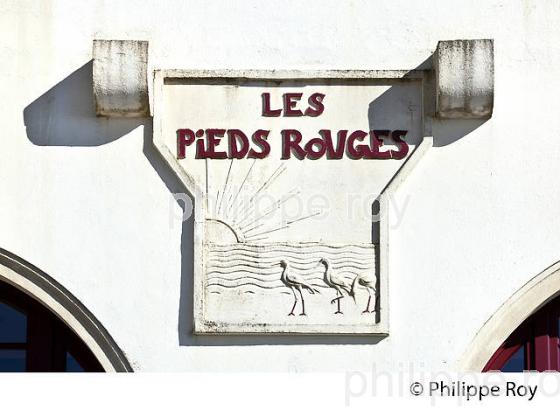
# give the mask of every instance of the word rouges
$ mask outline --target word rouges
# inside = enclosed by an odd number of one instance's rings
[[[325,129],[319,130],[317,136],[304,142],[300,131],[293,129],[285,129],[280,131],[281,141],[281,159],[290,159],[292,155],[298,159],[318,159],[324,156],[329,159],[341,159],[345,156],[353,160],[364,159],[403,159],[409,151],[409,146],[403,139],[408,132],[404,130],[372,130],[368,132],[360,130],[339,130],[334,136],[331,130]],[[250,158],[261,159],[267,157],[272,150],[268,139],[270,131],[260,129],[255,131],[250,138],[242,131],[238,129],[219,129],[215,128],[194,130],[186,128],[177,130],[177,159],[185,159],[187,147],[195,144],[195,159],[235,159]],[[384,147],[384,141],[391,141],[391,147]]]

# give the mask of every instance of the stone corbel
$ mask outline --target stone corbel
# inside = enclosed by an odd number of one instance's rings
[[[494,54],[493,39],[480,39],[478,40],[462,40],[440,41],[434,55],[434,61],[436,81],[436,117],[443,119],[487,119],[492,116],[494,99]]]
[[[146,117],[150,116],[148,89],[148,42],[132,40],[93,40],[93,91],[96,115],[107,117]]]

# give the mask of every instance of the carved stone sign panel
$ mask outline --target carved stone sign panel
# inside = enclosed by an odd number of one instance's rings
[[[422,78],[399,72],[242,72],[158,71],[154,82],[154,141],[157,148],[186,185],[194,201],[194,330],[198,333],[311,333],[386,334],[388,330],[388,279],[378,270],[375,200],[423,137],[422,106]]]

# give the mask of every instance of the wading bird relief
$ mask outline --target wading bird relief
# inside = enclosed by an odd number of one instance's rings
[[[194,331],[200,333],[386,334],[388,330],[388,278],[380,274],[375,230],[377,219],[375,201],[422,138],[422,81],[399,74],[379,76],[366,72],[282,72],[262,71],[220,72],[171,70],[157,72],[154,85],[154,141],[157,148],[185,185],[193,199],[194,239],[192,266],[183,269],[193,273]]]

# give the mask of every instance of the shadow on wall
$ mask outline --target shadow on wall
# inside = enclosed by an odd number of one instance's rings
[[[94,108],[93,91],[93,62],[89,61],[34,101],[24,109],[24,121],[28,138],[33,144],[41,146],[98,146],[109,143],[127,134],[138,126],[143,125],[150,120],[139,118],[111,118],[96,117]]]
[[[442,120],[434,119],[432,125],[432,132],[434,140],[434,147],[443,147],[451,144],[466,136],[485,123],[488,119],[450,119]]]
[[[427,82],[432,86],[420,91],[420,97],[411,98],[410,87],[413,83],[412,79],[408,83],[401,80],[388,81],[386,85],[391,85],[386,91],[369,104],[368,111],[368,122],[370,130],[394,130],[403,128],[410,131],[404,139],[412,148],[419,145],[424,135],[423,129],[414,132],[410,132],[421,118],[424,110],[427,114],[435,111],[435,87],[434,73],[430,70],[433,66],[433,56],[430,56],[420,64],[412,71],[429,70]],[[434,147],[443,147],[453,143],[466,136],[483,124],[488,120],[472,120],[454,119],[444,120],[432,119],[432,134]],[[372,220],[372,243],[379,244],[380,236],[380,225],[377,217],[380,211],[379,197],[373,198],[371,206]],[[402,124],[402,117],[393,115],[396,107],[409,114],[406,124]],[[377,283],[381,283],[380,279],[379,264],[376,264]],[[378,261],[380,257],[380,247],[377,245],[375,256]],[[379,321],[379,298],[378,297],[375,309]]]
[[[401,80],[393,81],[396,86],[392,86],[380,96],[370,103],[368,110],[368,120],[370,129],[396,129],[403,124],[394,123],[392,116],[393,107],[405,105],[404,109],[408,110],[411,116],[412,121],[416,115],[422,115],[422,105],[408,104],[408,102],[402,98],[407,95],[403,91],[403,84]],[[485,123],[488,119],[452,119],[440,120],[436,118],[432,120],[432,132],[434,140],[434,147],[442,147],[453,143],[469,134]],[[420,64],[412,71],[425,70],[430,70],[433,66],[433,56],[430,56]],[[435,107],[435,84],[432,88],[432,95],[428,95],[423,99],[426,105],[431,104]],[[412,145],[416,145],[422,140],[422,135],[408,135],[406,141]],[[434,78],[430,78],[431,81],[435,82]],[[435,76],[432,71],[431,77]],[[424,91],[428,94],[428,90]]]
[[[418,99],[410,97],[410,88],[417,81],[404,82],[400,80],[386,80],[379,85],[391,85],[388,89],[368,105],[368,122],[370,130],[394,130],[403,128],[409,131],[404,140],[412,147],[416,147],[422,140],[424,130],[410,131],[415,129],[414,125],[422,115],[422,105],[425,104],[424,110],[428,111],[428,104],[432,104],[435,111],[435,95],[430,95],[422,101],[422,92]],[[451,144],[468,135],[485,123],[488,119],[451,119],[441,120],[432,118],[432,134],[434,147],[443,147]],[[431,56],[411,71],[429,70],[433,65]],[[374,223],[372,227],[372,243],[379,243],[379,223]],[[409,114],[406,124],[402,123],[402,117],[394,115],[395,107]],[[372,204],[372,215],[379,215],[379,202],[375,199]]]
[[[368,122],[370,130],[394,130],[403,127],[401,117],[394,115],[395,107],[408,112],[410,116],[406,124],[408,130],[414,129],[414,125],[417,121],[418,116],[422,116],[423,104],[425,112],[435,112],[435,85],[433,85],[422,91],[428,95],[421,96],[418,103],[411,103],[408,90],[414,79],[409,83],[398,80],[389,80],[385,83],[391,86],[377,98],[368,105]],[[434,147],[443,147],[451,144],[468,135],[485,123],[488,119],[450,119],[440,120],[432,117],[432,134]],[[427,82],[435,84],[434,74],[431,70],[433,66],[432,55],[411,71],[429,71]],[[422,141],[424,129],[416,132],[409,132],[404,139],[411,147],[415,147]],[[372,229],[372,239],[374,243],[379,243],[379,223],[374,223]],[[379,204],[376,199],[372,204],[372,215],[379,215]]]
[[[161,157],[153,145],[152,122],[151,118],[105,118],[96,116],[93,103],[92,60],[84,65],[38,98],[25,108],[23,115],[28,139],[34,144],[40,146],[69,146],[94,147],[109,143],[127,134],[139,126],[144,126],[144,140],[143,153],[170,193],[182,193],[187,192],[186,188]],[[325,345],[346,344],[375,344],[383,340],[384,336],[312,335],[258,335],[198,336],[192,334],[193,324],[193,269],[195,261],[193,255],[193,217],[183,223],[181,242],[181,269],[180,296],[178,318],[178,341],[180,346],[197,345],[217,346],[262,345],[292,345],[315,344]],[[439,147],[450,144],[467,135],[485,122],[477,120],[453,120],[439,121],[435,120],[433,128],[434,132],[434,146]],[[391,87],[370,104],[367,112],[370,128],[379,128],[382,117],[390,121],[388,108],[399,101],[403,92],[396,87]],[[431,56],[416,68],[416,70],[427,69],[431,64]],[[413,136],[409,143],[414,144],[420,141],[420,136]],[[176,202],[184,209],[185,205],[181,199]]]

